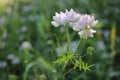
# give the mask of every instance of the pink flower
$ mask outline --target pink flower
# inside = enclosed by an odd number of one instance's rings
[[[88,27],[88,28],[92,27],[96,25],[98,21],[94,19],[94,17],[86,14],[85,15],[81,15],[81,16],[79,20],[79,21],[73,24],[73,28],[75,31],[79,31],[80,30],[85,28],[83,27]]]
[[[51,22],[53,26],[54,25],[56,27],[61,26],[59,25],[64,25],[64,27],[67,23],[68,24],[74,29],[72,30],[79,31],[78,34],[79,34],[81,38],[87,39],[89,37],[93,37],[93,33],[97,32],[91,28],[93,27],[99,22],[93,18],[95,17],[93,16],[92,16],[85,14],[83,15],[82,13],[82,15],[78,13],[77,13],[72,9],[71,8],[69,12],[66,8],[66,10],[65,13],[61,12],[60,13],[56,13],[54,17],[53,15],[53,21]]]
[[[93,33],[96,33],[96,31],[92,29],[87,29],[85,30],[80,31],[77,33],[81,36],[79,37],[82,38],[87,39],[89,37],[93,37]]]
[[[80,16],[80,14],[76,13],[72,8],[69,12],[66,8],[66,12],[65,13],[67,17],[70,22],[75,22],[79,20]]]
[[[78,21],[80,17],[80,14],[77,13],[72,9],[69,11],[66,9],[65,13],[61,12],[60,13],[56,13],[54,17],[53,15],[53,21],[50,23],[54,26],[57,27],[61,25],[63,25],[70,24],[70,25]]]
[[[53,15],[53,20],[55,20],[51,22],[53,26],[54,25],[56,27],[58,27],[60,25],[65,25],[68,21],[68,19],[65,13],[61,12],[60,13],[56,13],[54,17]]]

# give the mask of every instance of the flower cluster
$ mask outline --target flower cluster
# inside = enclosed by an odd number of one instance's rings
[[[95,17],[85,14],[76,13],[72,8],[69,12],[66,8],[65,12],[55,13],[55,16],[53,16],[53,21],[51,22],[53,26],[57,27],[63,25],[64,27],[67,23],[69,25],[74,29],[72,30],[78,31],[79,36],[82,38],[87,39],[89,37],[93,37],[93,33],[96,33],[96,31],[91,28],[93,27],[99,22],[93,18]]]

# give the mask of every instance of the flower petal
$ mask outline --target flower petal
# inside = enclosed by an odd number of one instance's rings
[[[51,21],[51,24],[56,27],[60,26],[59,25],[57,22],[53,21]]]

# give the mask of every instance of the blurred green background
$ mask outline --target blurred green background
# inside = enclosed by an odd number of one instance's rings
[[[65,54],[66,52],[66,42],[65,29],[62,27],[56,28],[51,25],[52,17],[55,13],[56,12],[64,11],[65,9],[69,9],[68,10],[72,8],[77,12],[90,14],[95,16],[95,18],[100,21],[99,22],[96,26],[97,33],[94,38],[87,40],[85,44],[81,46],[83,51],[82,51],[84,54],[86,47],[92,46],[95,47],[95,54],[91,57],[92,56],[85,57],[84,61],[86,61],[91,64],[95,64],[95,65],[90,72],[85,72],[77,70],[71,72],[61,79],[62,80],[120,80],[120,25],[120,0],[0,0],[0,80],[55,80],[56,76],[58,75],[61,68],[52,64],[53,60],[54,61],[59,57]],[[71,46],[73,47],[79,39],[79,37],[77,33],[70,29],[70,34],[72,39],[72,43]]]

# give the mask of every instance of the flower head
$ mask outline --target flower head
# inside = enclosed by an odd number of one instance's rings
[[[75,12],[72,8],[69,12],[66,8],[66,11],[64,12],[56,13],[54,17],[53,15],[53,21],[51,22],[53,26],[54,25],[56,27],[61,26],[59,25],[64,25],[68,23],[68,24],[72,24],[78,21],[80,17],[80,14]]]
[[[66,8],[66,12],[65,13],[67,17],[70,22],[75,22],[79,20],[80,16],[80,14],[75,12],[72,8],[69,12]]]
[[[78,34],[79,34],[81,38],[87,39],[89,37],[93,37],[93,33],[97,32],[91,28],[93,27],[99,22],[93,18],[95,17],[93,16],[92,16],[85,14],[81,14],[77,13],[72,9],[71,8],[69,12],[66,8],[66,10],[65,13],[61,12],[60,13],[56,13],[54,17],[53,15],[53,21],[51,22],[53,26],[54,25],[56,27],[61,26],[59,25],[64,25],[68,24],[74,29],[72,30],[79,31]]]
[[[89,37],[93,37],[93,33],[96,33],[96,31],[92,29],[88,29],[80,31],[77,33],[79,34],[81,38],[87,39]]]
[[[58,27],[60,25],[65,25],[68,21],[68,19],[65,13],[61,12],[60,13],[56,13],[54,17],[53,15],[53,20],[55,20],[51,22],[53,26],[54,25],[56,27]]]
[[[32,46],[30,42],[26,41],[24,41],[21,46],[23,50],[24,49],[25,50],[26,49],[30,49]]]
[[[80,31],[78,30],[84,29],[84,27],[88,27],[88,28],[92,27],[96,25],[98,21],[94,19],[94,17],[86,14],[85,15],[81,15],[81,18],[80,16],[79,21],[73,24],[74,27],[72,28],[76,31]]]

